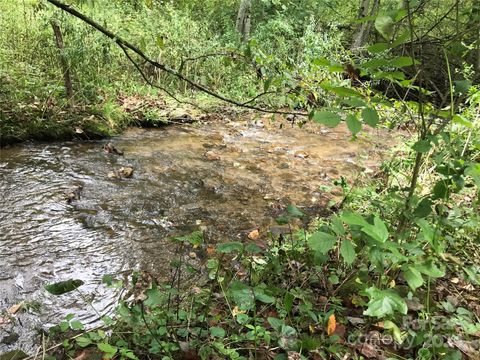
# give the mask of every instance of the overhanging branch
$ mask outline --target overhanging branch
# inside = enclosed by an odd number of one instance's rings
[[[151,59],[143,52],[140,49],[104,27],[75,9],[71,6],[63,3],[57,0],[46,0],[51,4],[81,20],[115,42],[125,53],[127,48],[128,49],[135,53],[148,63],[157,68],[189,84],[194,88],[207,94],[213,97],[236,106],[245,108],[265,113],[279,114],[306,115],[307,113],[276,110],[269,109],[258,107],[253,105],[249,105],[253,100],[242,102],[228,98],[188,78],[176,70],[156,61]]]

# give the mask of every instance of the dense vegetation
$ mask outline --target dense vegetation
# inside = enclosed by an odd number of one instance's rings
[[[172,280],[161,284],[148,274],[135,274],[125,282],[107,275],[104,282],[132,289],[113,318],[105,319],[105,327],[77,335],[51,356],[70,358],[78,356],[130,359],[209,359],[394,358],[441,359],[479,358],[480,303],[474,291],[480,286],[479,188],[480,184],[480,4],[479,0],[326,1],[310,0],[202,1],[110,0],[70,1],[71,7],[114,34],[112,39],[51,1],[20,0],[0,3],[0,82],[0,132],[2,144],[29,139],[111,136],[130,125],[153,125],[169,121],[167,108],[180,107],[222,111],[226,105],[289,116],[292,121],[307,119],[333,128],[345,121],[354,139],[367,126],[409,131],[409,139],[367,184],[357,187],[342,177],[334,184],[343,188],[343,201],[331,205],[329,215],[308,223],[301,209],[291,204],[277,222],[290,225],[291,233],[272,235],[266,246],[229,242],[215,246],[204,244],[201,232],[171,240],[178,244],[178,259],[172,263]],[[69,317],[55,330],[81,330],[83,325]],[[204,249],[207,259],[202,265],[187,256],[194,249]],[[124,106],[126,98],[136,100],[132,109]]]

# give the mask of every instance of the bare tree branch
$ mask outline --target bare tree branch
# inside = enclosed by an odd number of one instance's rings
[[[150,58],[142,51],[137,47],[122,38],[116,34],[110,31],[96,22],[78,11],[72,7],[57,0],[46,0],[51,4],[81,20],[97,30],[107,37],[111,39],[119,46],[123,49],[125,48],[130,50],[135,53],[148,63],[157,68],[189,84],[194,88],[207,94],[213,97],[236,106],[245,108],[265,113],[290,115],[308,115],[303,112],[284,111],[262,108],[257,106],[249,105],[249,100],[245,103],[228,98],[192,80],[180,73],[178,71]]]

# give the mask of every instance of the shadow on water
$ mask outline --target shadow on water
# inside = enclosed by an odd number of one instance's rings
[[[0,353],[17,347],[32,352],[36,330],[59,322],[70,312],[87,324],[97,321],[99,314],[108,313],[116,301],[116,294],[101,285],[102,276],[132,269],[147,270],[159,275],[167,274],[173,249],[168,238],[198,229],[199,224],[204,226],[206,241],[246,240],[246,234],[254,228],[267,229],[282,208],[292,202],[303,208],[323,208],[330,197],[324,188],[341,175],[350,176],[364,167],[372,167],[378,164],[381,152],[371,138],[379,138],[377,131],[368,133],[359,141],[351,142],[346,128],[331,130],[308,124],[302,129],[285,124],[283,128],[264,119],[260,121],[223,122],[171,127],[164,129],[131,129],[115,140],[115,146],[124,151],[124,156],[107,155],[102,149],[103,142],[34,143],[0,150],[0,304],[0,312],[22,301],[27,305],[40,304],[40,309],[32,308],[16,315],[18,321],[0,325]],[[80,291],[58,296],[48,295],[42,285],[72,278],[85,281]],[[109,178],[108,173],[123,166],[134,167],[134,177],[127,179]],[[81,198],[68,204],[65,200],[65,191],[82,184]]]

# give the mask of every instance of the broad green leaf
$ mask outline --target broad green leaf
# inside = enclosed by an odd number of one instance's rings
[[[447,197],[448,193],[448,184],[446,180],[440,180],[434,185],[433,190],[434,198],[437,199],[444,199]]]
[[[224,338],[226,333],[224,329],[220,327],[211,327],[209,330],[212,337]]]
[[[98,344],[97,345],[98,349],[105,353],[109,358],[113,357],[113,355],[115,355],[118,349],[115,347],[107,343],[100,343]]]
[[[363,226],[362,228],[362,232],[363,232],[371,237],[375,240],[379,242],[384,243],[388,239],[389,233],[387,228],[385,224],[379,217],[375,215],[374,219],[374,223],[373,225],[368,223]]]
[[[218,244],[216,248],[217,252],[222,253],[231,253],[235,251],[242,253],[244,246],[242,243],[238,242],[229,242],[227,243]]]
[[[332,235],[328,234],[324,232],[318,231],[311,235],[308,241],[309,247],[316,252],[323,254],[327,254],[335,245],[337,241],[336,237]]]
[[[381,53],[389,49],[390,47],[388,43],[377,43],[367,47],[367,50],[372,53]]]
[[[337,216],[333,216],[331,219],[331,226],[333,231],[338,235],[340,235],[340,236],[345,234],[345,229],[343,223],[339,217]]]
[[[445,272],[437,267],[437,265],[432,261],[434,260],[429,260],[422,263],[416,265],[416,269],[422,273],[433,278],[437,278],[445,276]]]
[[[347,97],[361,97],[362,95],[356,91],[350,88],[346,87],[330,87],[329,90],[340,96]]]
[[[384,329],[389,330],[392,332],[395,342],[399,344],[402,344],[404,340],[404,338],[402,335],[401,331],[397,325],[391,321],[389,320],[385,321],[384,320],[383,325]]]
[[[458,114],[453,116],[452,121],[453,123],[461,125],[469,128],[473,128],[473,123],[469,121],[462,116],[463,115],[458,115]]]
[[[70,279],[72,280],[63,281],[52,284],[45,285],[44,288],[50,293],[54,295],[60,295],[73,291],[85,283],[81,280],[77,279]]]
[[[470,81],[466,80],[457,80],[455,81],[454,82],[454,87],[455,93],[460,94],[467,94],[469,89],[472,85],[472,84]]]
[[[155,284],[153,284],[152,288],[147,290],[146,293],[147,298],[144,302],[145,306],[152,307],[157,306],[162,304],[162,296],[159,290]]]
[[[343,239],[341,243],[340,248],[340,253],[343,258],[345,263],[349,265],[350,265],[354,262],[356,255],[355,250],[353,246],[351,241],[347,239]]]
[[[346,123],[348,128],[352,134],[354,136],[361,131],[362,127],[362,126],[361,122],[357,119],[355,115],[351,114],[348,114],[346,118]]]
[[[254,295],[252,289],[247,285],[239,281],[234,281],[230,286],[228,291],[231,297],[236,305],[243,310],[252,310],[255,304],[254,301]]]
[[[330,61],[328,59],[324,58],[317,58],[313,60],[312,63],[317,66],[330,66]]]
[[[314,121],[325,125],[332,128],[337,126],[341,121],[341,117],[337,114],[327,111],[315,111],[313,118]]]
[[[368,307],[363,314],[369,316],[380,318],[390,315],[392,315],[396,312],[406,315],[408,310],[407,305],[405,301],[398,293],[391,289],[385,290],[381,290],[374,287],[369,287],[366,291],[369,298]]]
[[[75,339],[78,346],[82,347],[86,347],[92,344],[92,340],[89,338],[85,336],[81,336]]]
[[[376,127],[379,121],[379,116],[376,110],[372,108],[366,108],[362,110],[362,117],[365,123],[374,128],[375,127]]]
[[[360,215],[356,213],[346,211],[342,213],[340,217],[342,221],[346,223],[348,225],[356,225],[363,226],[368,224],[368,222]]]
[[[465,171],[465,174],[472,177],[477,187],[480,187],[480,163],[476,163],[469,165]]]
[[[305,216],[305,214],[294,205],[292,204],[291,204],[287,206],[286,210],[289,215],[295,218],[301,218]]]
[[[261,301],[261,302],[270,304],[275,302],[275,298],[267,293],[269,291],[264,287],[266,286],[256,286],[253,290],[256,301],[257,300]]]
[[[378,72],[373,74],[376,79],[386,79],[392,81],[398,80],[401,81],[405,80],[405,74],[401,71],[381,71],[383,72]]]
[[[375,69],[380,67],[389,65],[389,61],[385,59],[373,59],[362,63],[361,66],[362,68],[371,69]]]
[[[401,57],[397,57],[391,60],[390,61],[390,65],[393,67],[399,68],[402,67],[412,66],[414,62],[412,58],[413,57],[402,56]]]
[[[276,318],[272,317],[268,317],[267,320],[268,322],[274,330],[280,332],[285,323],[283,320]]]
[[[70,328],[73,330],[82,330],[84,329],[84,325],[79,321],[77,320],[75,320],[70,322]]]
[[[424,281],[421,273],[415,268],[411,266],[409,266],[403,271],[403,275],[408,284],[414,291],[419,287],[423,285]]]
[[[287,291],[284,296],[284,309],[287,313],[291,312],[292,308],[293,308],[293,304],[295,297],[291,292]]]
[[[395,21],[390,16],[386,15],[380,15],[376,17],[375,22],[375,27],[380,34],[386,39],[390,39],[390,38],[392,34]]]
[[[420,153],[427,153],[431,148],[431,144],[429,140],[418,140],[412,147],[413,150]]]
[[[414,211],[414,216],[418,218],[424,218],[428,216],[432,211],[432,203],[430,199],[428,198],[424,198],[419,203]]]
[[[366,105],[364,101],[356,97],[352,97],[350,98],[344,99],[343,98],[342,103],[352,107],[356,107],[357,108],[361,107],[365,107]]]
[[[392,43],[390,48],[394,48],[410,40],[411,36],[410,37],[410,32],[411,31],[407,30],[396,38]]]

